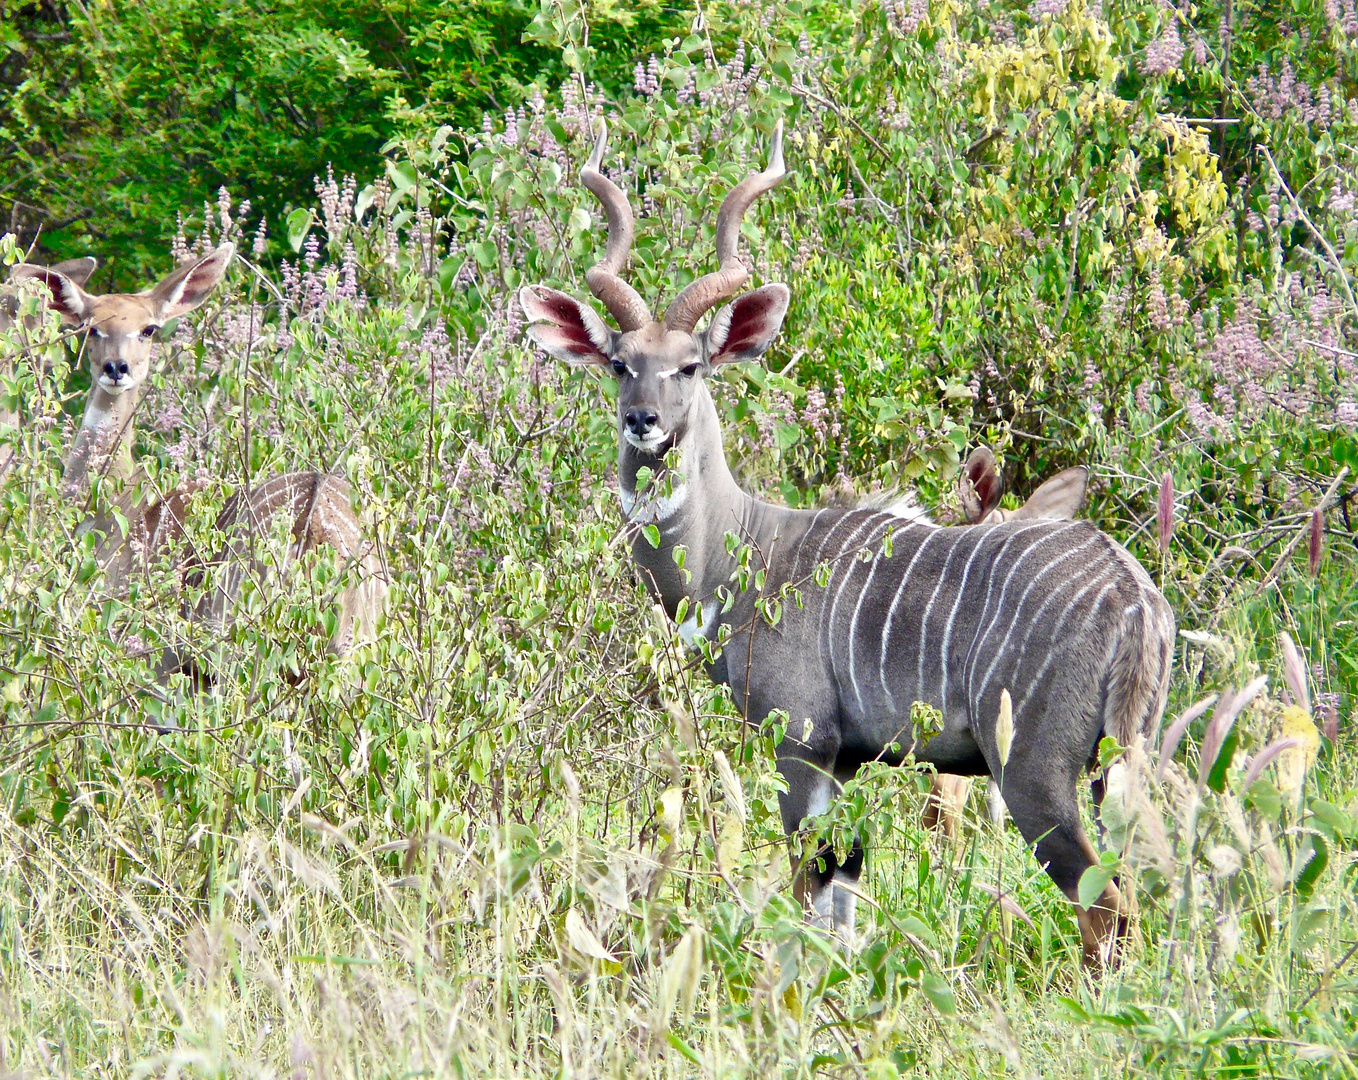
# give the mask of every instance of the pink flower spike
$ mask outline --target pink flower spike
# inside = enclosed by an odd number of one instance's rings
[[[1323,553],[1324,519],[1322,508],[1317,507],[1313,513],[1311,518],[1308,549],[1308,561],[1310,573],[1314,576],[1318,575]]]
[[[1165,732],[1155,776],[1157,780],[1162,779],[1167,765],[1172,758],[1188,726],[1218,700],[1218,695],[1213,694],[1197,702],[1179,717]]]
[[[1284,662],[1283,673],[1287,687],[1296,703],[1309,713],[1310,705],[1307,674],[1305,665],[1293,640],[1288,633],[1284,632],[1280,635],[1280,644]]]
[[[1273,741],[1251,759],[1242,781],[1240,792],[1247,792],[1253,783],[1259,778],[1263,771],[1271,761],[1284,751],[1301,745],[1301,740],[1294,738],[1285,738]]]
[[[1199,789],[1203,788],[1230,731],[1239,715],[1254,697],[1263,689],[1267,682],[1267,676],[1259,676],[1238,693],[1226,695],[1218,705],[1204,735],[1200,756]]]
[[[1174,488],[1172,474],[1167,470],[1163,475],[1160,484],[1157,505],[1157,527],[1159,548],[1162,556],[1167,553],[1174,525]]]

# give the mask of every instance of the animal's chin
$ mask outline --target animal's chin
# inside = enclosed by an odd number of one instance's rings
[[[667,434],[661,434],[653,437],[639,438],[627,431],[624,435],[625,440],[632,448],[645,455],[658,458],[663,456],[673,444],[673,438]]]
[[[101,378],[98,385],[107,393],[112,396],[119,396],[133,389],[133,384],[129,383],[114,383]]]

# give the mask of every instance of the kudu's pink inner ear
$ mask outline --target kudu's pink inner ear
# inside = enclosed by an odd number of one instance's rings
[[[790,299],[790,291],[786,285],[777,282],[744,294],[721,309],[713,319],[707,333],[709,362],[714,365],[755,359],[766,351],[781,327]]]
[[[1003,485],[996,460],[991,452],[983,447],[979,447],[969,455],[965,464],[959,490],[968,521],[974,523],[982,520],[998,507],[1003,491]]]
[[[48,291],[48,307],[58,312],[64,321],[78,324],[84,321],[89,311],[87,296],[78,284],[60,272],[53,269],[20,263],[11,270],[11,280],[37,280],[43,283]]]
[[[541,286],[529,286],[521,290],[519,297],[521,306],[531,325],[527,331],[529,338],[555,358],[576,366],[591,364],[604,365],[610,363],[611,336],[605,324],[591,308],[566,294]]]

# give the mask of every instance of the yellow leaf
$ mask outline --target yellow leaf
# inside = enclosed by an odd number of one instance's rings
[[[1283,710],[1280,738],[1296,739],[1299,745],[1282,751],[1275,760],[1280,792],[1294,806],[1299,802],[1307,771],[1314,762],[1319,748],[1319,734],[1308,710],[1294,703]]]
[[[683,798],[683,791],[677,787],[671,787],[661,795],[658,808],[662,834],[666,840],[673,841],[678,839],[681,831]]]
[[[565,922],[567,937],[571,947],[581,954],[590,958],[612,963],[616,963],[616,958],[605,948],[600,940],[587,925],[577,909],[573,908],[568,911]]]
[[[720,869],[729,875],[737,868],[743,845],[743,826],[740,818],[736,813],[725,814],[720,832],[717,855]]]

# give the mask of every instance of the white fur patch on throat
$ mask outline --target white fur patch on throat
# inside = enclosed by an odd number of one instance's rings
[[[668,496],[661,494],[659,490],[650,489],[640,494],[620,486],[619,495],[624,518],[630,523],[655,524],[666,520],[675,514],[685,503],[688,492],[687,482],[674,484]]]
[[[720,612],[720,605],[713,599],[693,607],[685,621],[678,626],[677,632],[682,642],[688,649],[696,648],[696,638],[700,635],[706,640],[711,640]]]

